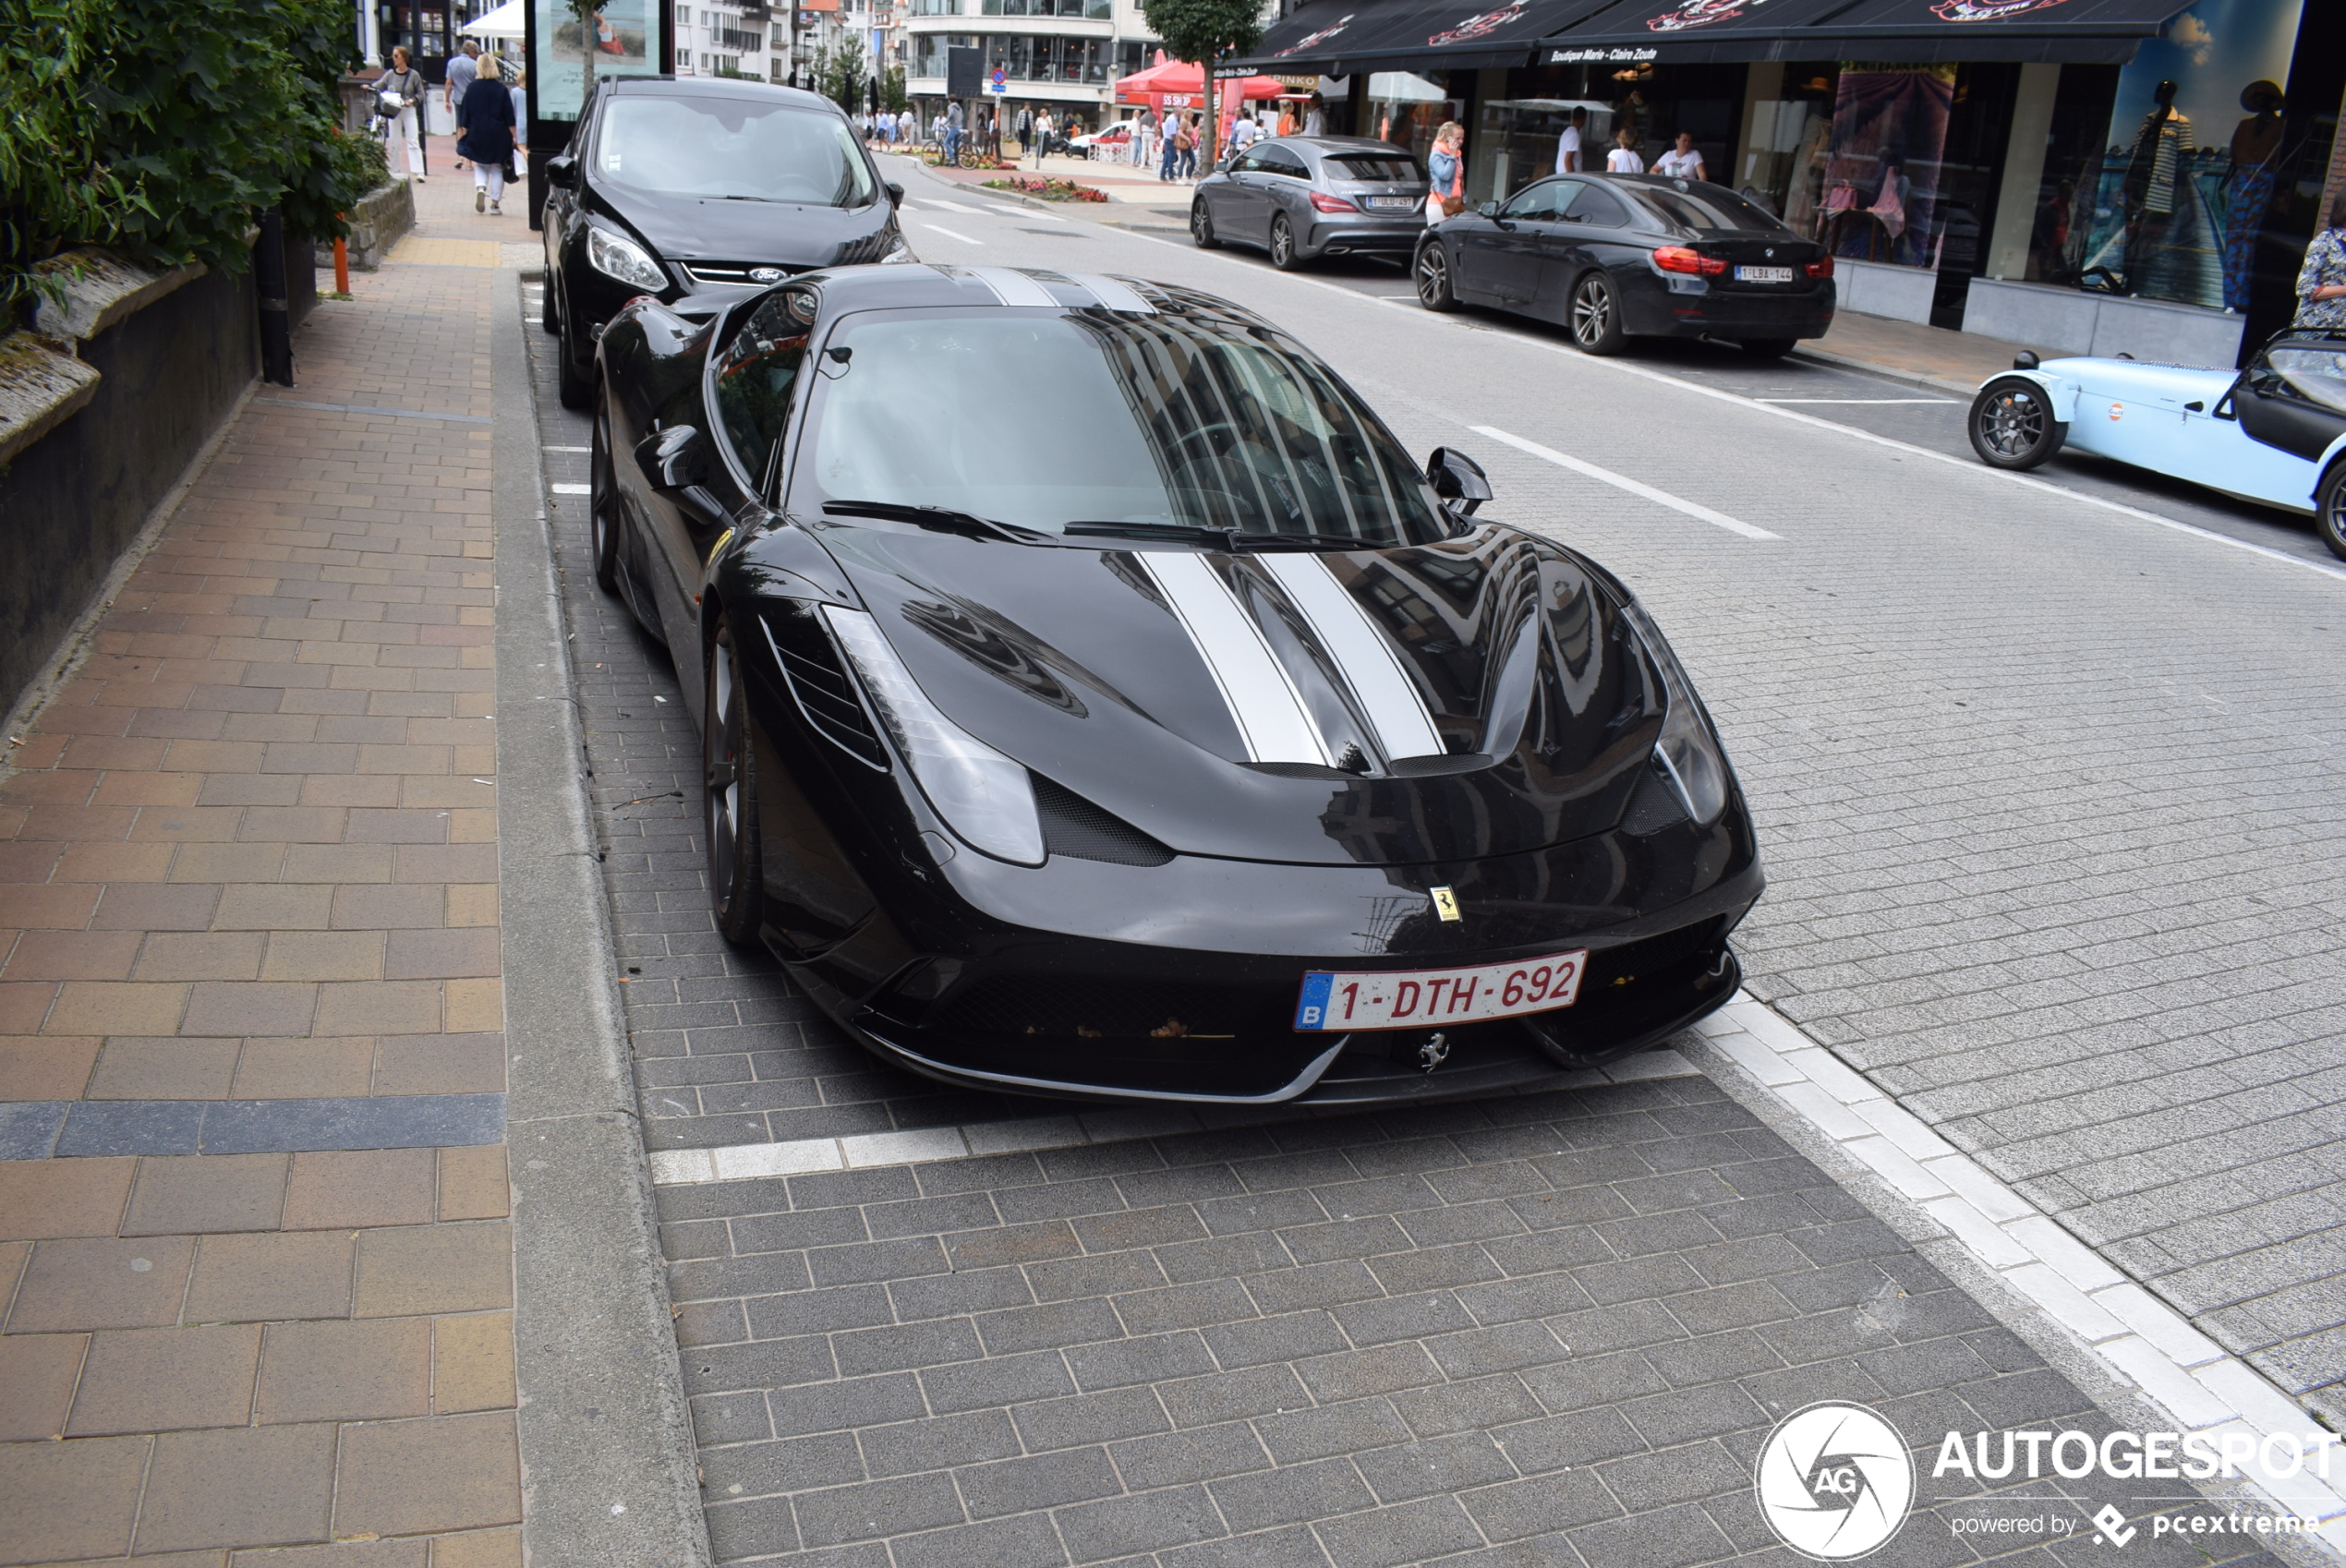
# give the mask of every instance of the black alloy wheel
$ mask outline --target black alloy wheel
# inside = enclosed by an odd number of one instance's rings
[[[1742,339],[1739,345],[1747,357],[1763,361],[1779,359],[1789,354],[1796,347],[1797,340],[1791,338]]]
[[[2316,501],[2316,529],[2323,542],[2334,555],[2346,560],[2346,458],[2331,464],[2317,488]]]
[[[1983,462],[2004,470],[2026,470],[2039,466],[2057,453],[2066,440],[2067,425],[2056,419],[2047,394],[2038,384],[2023,377],[2008,376],[1990,380],[1975,399],[1967,418],[1967,430],[1975,452]]]
[[[1190,229],[1194,242],[1199,248],[1205,249],[1218,248],[1221,243],[1215,235],[1210,215],[1203,197],[1193,199],[1190,221]]]
[[[1430,235],[1421,239],[1411,269],[1420,303],[1430,311],[1445,314],[1458,308],[1446,252],[1439,240]]]
[[[557,346],[558,396],[562,408],[582,412],[590,406],[594,390],[591,379],[591,348],[586,366],[582,367],[574,349],[573,323],[564,310],[562,314]]]
[[[610,429],[610,392],[606,385],[596,399],[591,438],[589,513],[591,555],[597,585],[607,593],[618,593],[619,521]]]
[[[1626,350],[1627,334],[1621,326],[1614,290],[1608,277],[1601,271],[1590,271],[1576,283],[1570,298],[1568,319],[1574,342],[1582,352],[1598,356],[1616,356]]]
[[[1286,215],[1274,216],[1270,231],[1270,258],[1275,267],[1282,271],[1295,271],[1301,265],[1301,259],[1298,254],[1290,223]]]
[[[751,728],[729,621],[720,620],[709,652],[703,729],[705,818],[710,893],[719,931],[731,943],[746,947],[758,941],[763,895]]]

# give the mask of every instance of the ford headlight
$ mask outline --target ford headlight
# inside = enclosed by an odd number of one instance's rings
[[[900,235],[894,237],[891,249],[879,259],[879,264],[901,264],[916,262],[918,259],[908,244]]]
[[[1663,730],[1651,754],[1680,803],[1696,825],[1709,826],[1723,812],[1730,790],[1728,764],[1688,679],[1670,645],[1641,604],[1633,598],[1621,607],[1663,681],[1667,703]]]
[[[670,282],[645,249],[628,238],[599,227],[589,227],[587,238],[588,261],[597,270],[626,284],[651,292],[664,290]]]
[[[1031,778],[1025,767],[972,737],[949,719],[925,695],[868,614],[826,604],[822,609],[830,630],[853,666],[885,728],[932,805],[956,834],[982,851],[1008,862],[1041,865],[1046,856]]]

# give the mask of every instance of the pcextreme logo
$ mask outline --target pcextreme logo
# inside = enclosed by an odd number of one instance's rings
[[[1864,1556],[1891,1540],[1906,1519],[1914,1499],[1915,1475],[1905,1441],[1887,1420],[1865,1405],[1820,1401],[1791,1414],[1770,1433],[1757,1464],[1756,1493],[1760,1512],[1776,1536],[1796,1553],[1815,1561],[1838,1562]]]

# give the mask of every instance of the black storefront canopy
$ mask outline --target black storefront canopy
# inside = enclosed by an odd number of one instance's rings
[[[1943,61],[2027,61],[2122,64],[2188,6],[2190,0],[1528,0],[1479,9],[1419,0],[1315,0],[1274,25],[1246,66],[1267,71],[1397,68],[1405,60],[1436,69],[1542,64],[1855,59],[1921,64]]]

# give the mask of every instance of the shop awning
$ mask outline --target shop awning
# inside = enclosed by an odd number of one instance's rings
[[[1394,63],[1419,62],[1434,70],[1524,65],[1540,41],[1610,7],[1612,0],[1316,0],[1272,24],[1260,46],[1237,66],[1277,74],[1311,69],[1341,76]]]
[[[2031,61],[2110,64],[2130,61],[2142,41],[2158,36],[2167,22],[2188,7],[2191,0],[1615,0],[1605,8],[1541,39],[1535,64],[1854,59],[1921,64],[1943,61]]]

